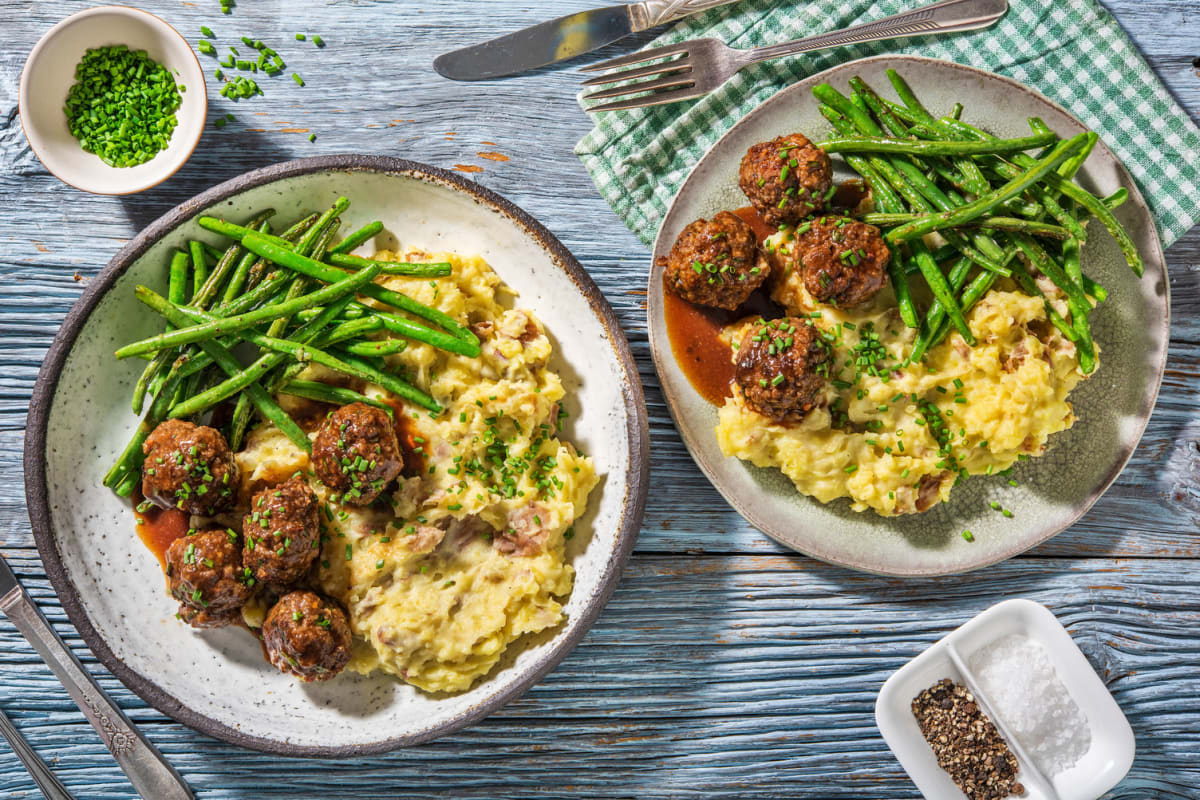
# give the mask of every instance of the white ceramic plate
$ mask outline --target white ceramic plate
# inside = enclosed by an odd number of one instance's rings
[[[1081,132],[1085,127],[1058,105],[1014,81],[954,63],[918,57],[888,55],[847,63],[785,88],[745,117],[699,161],[669,209],[656,240],[648,290],[650,346],[670,411],[693,458],[723,496],[752,524],[787,547],[826,561],[869,572],[894,575],[940,575],[971,570],[1009,558],[1039,544],[1078,520],[1117,477],[1138,443],[1154,405],[1165,364],[1169,334],[1169,290],[1161,244],[1151,216],[1129,174],[1101,141],[1080,174],[1080,183],[1102,195],[1126,186],[1131,198],[1115,213],[1137,244],[1147,267],[1141,281],[1127,267],[1113,239],[1095,222],[1083,253],[1085,271],[1109,290],[1109,298],[1090,319],[1103,354],[1099,371],[1070,395],[1078,420],[1072,429],[1052,436],[1047,454],[1018,465],[1016,489],[997,478],[976,477],[957,485],[949,501],[921,514],[892,518],[852,511],[845,499],[826,505],[798,493],[784,474],[723,456],[716,441],[717,409],[695,391],[675,361],[665,326],[661,258],[666,256],[684,226],[694,219],[749,205],[736,184],[739,162],[750,145],[798,130],[817,142],[832,131],[811,94],[812,87],[826,80],[842,91],[856,74],[887,97],[892,95],[884,69],[896,68],[935,115],[947,113],[955,101],[965,104],[964,120],[1002,136],[1028,135],[1025,118],[1038,115],[1062,137]],[[1015,513],[1010,520],[988,507],[993,498]],[[833,157],[839,179],[853,176],[837,157]],[[963,530],[973,531],[972,543],[962,537]]]
[[[648,435],[644,400],[631,354],[609,305],[576,261],[548,231],[510,203],[473,183],[443,171],[391,158],[339,156],[289,162],[246,174],[199,195],[153,223],[114,258],[71,311],[43,366],[31,406],[25,453],[27,495],[34,532],[45,567],[70,618],[99,659],[135,692],[164,713],[213,736],[259,749],[288,754],[346,755],[381,751],[430,739],[469,724],[520,694],[562,659],[595,619],[616,584],[639,528],[646,496]],[[117,345],[151,334],[160,324],[134,297],[134,284],[165,288],[169,251],[193,237],[219,243],[196,225],[195,218],[206,211],[235,219],[272,206],[285,221],[328,206],[341,194],[354,202],[342,221],[347,231],[379,218],[404,245],[482,255],[544,322],[556,350],[553,365],[566,384],[571,439],[593,458],[601,480],[567,553],[577,572],[564,623],[539,637],[514,644],[491,675],[463,694],[429,696],[391,677],[345,674],[328,683],[305,685],[269,667],[256,640],[238,628],[196,632],[176,620],[156,558],[137,538],[130,504],[103,487],[100,481],[136,425],[128,400],[142,363],[112,358]]]

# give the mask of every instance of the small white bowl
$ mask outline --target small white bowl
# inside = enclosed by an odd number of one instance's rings
[[[50,172],[65,183],[90,193],[116,195],[135,193],[157,185],[175,173],[190,157],[203,131],[207,109],[205,78],[197,57],[183,36],[160,18],[141,10],[122,6],[104,6],[81,11],[54,25],[37,43],[26,60],[19,84],[19,108],[22,127],[33,151]],[[122,168],[110,167],[94,154],[85,152],[69,130],[64,109],[65,98],[75,81],[74,70],[88,48],[120,44],[146,51],[150,58],[170,69],[181,89],[181,105],[175,113],[178,121],[168,147],[143,164]]]
[[[1026,789],[1023,800],[1094,800],[1119,783],[1131,767],[1135,751],[1134,733],[1121,710],[1066,629],[1045,606],[1020,598],[998,603],[937,642],[890,677],[881,688],[876,705],[876,722],[885,740],[921,793],[931,800],[965,800],[965,795],[939,766],[910,709],[913,698],[943,678],[967,685],[1017,757],[1019,768],[1018,779]],[[973,653],[1007,635],[1020,633],[1042,644],[1061,682],[1087,719],[1091,737],[1089,749],[1073,766],[1050,777],[1040,772],[1005,725],[968,666]]]

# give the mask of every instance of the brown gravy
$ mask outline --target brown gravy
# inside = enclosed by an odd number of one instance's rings
[[[145,512],[136,510],[144,500],[139,488],[131,495],[137,521],[136,528],[138,536],[146,547],[155,555],[164,571],[166,567],[166,552],[173,541],[187,534],[189,519],[187,514],[177,509],[166,509],[151,505]]]
[[[404,461],[402,476],[407,478],[426,474],[426,457],[430,443],[426,441],[417,443],[416,438],[419,434],[415,427],[412,415],[413,409],[406,407],[403,401],[392,398],[384,401],[393,409],[393,426]]]

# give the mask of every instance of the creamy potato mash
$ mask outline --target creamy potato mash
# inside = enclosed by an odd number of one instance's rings
[[[864,305],[844,310],[814,302],[798,279],[773,295],[794,316],[805,317],[823,332],[833,351],[833,364],[823,403],[797,424],[775,424],[747,408],[737,390],[719,411],[717,439],[724,454],[784,472],[801,492],[826,503],[845,496],[857,512],[872,509],[883,515],[911,514],[947,500],[958,477],[1004,471],[1021,457],[1041,455],[1051,435],[1069,427],[1076,421],[1067,395],[1084,377],[1078,368],[1074,345],[1049,323],[1043,300],[1024,295],[1002,279],[966,316],[978,344],[972,348],[954,331],[919,364],[903,365],[917,333],[900,322],[890,287]],[[742,337],[745,320],[725,329],[728,342],[735,347]],[[1066,306],[1049,283],[1042,288],[1061,314]],[[786,240],[775,238],[775,246],[786,246]]]
[[[440,279],[389,277],[383,283],[472,326],[482,342],[479,358],[462,357],[415,342],[387,362],[445,406],[437,416],[396,400],[374,385],[355,389],[397,405],[402,436],[420,464],[408,466],[389,502],[364,509],[331,504],[328,490],[312,477],[308,456],[268,423],[255,429],[237,458],[247,487],[301,470],[308,476],[323,506],[319,583],[323,590],[346,604],[356,641],[350,668],[363,673],[381,669],[429,692],[464,691],[495,665],[510,644],[526,634],[551,628],[563,619],[562,604],[573,586],[573,568],[564,561],[564,543],[597,481],[592,462],[559,436],[563,386],[548,364],[552,348],[540,321],[529,311],[504,307],[497,298],[509,291],[482,258],[445,254],[382,252],[375,258],[400,261],[447,261],[453,265],[452,275]],[[313,365],[300,378],[339,382],[333,374]]]

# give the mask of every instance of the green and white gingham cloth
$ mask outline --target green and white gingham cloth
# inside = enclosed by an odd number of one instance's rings
[[[1102,137],[1129,169],[1156,218],[1166,246],[1200,221],[1200,132],[1175,102],[1114,19],[1094,0],[1010,0],[1010,10],[999,23],[981,31],[870,43],[792,56],[748,67],[715,92],[694,102],[594,115],[595,127],[575,148],[599,190],[626,225],[648,245],[653,241],[665,212],[686,176],[704,153],[742,117],[785,86],[845,61],[890,52],[929,56],[958,62],[1014,78],[1061,104]],[[654,47],[700,37],[715,37],[738,49],[773,44],[869,21],[918,6],[923,0],[747,0],[683,21],[648,46]]]

